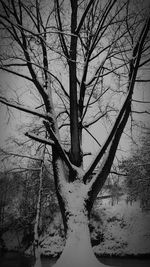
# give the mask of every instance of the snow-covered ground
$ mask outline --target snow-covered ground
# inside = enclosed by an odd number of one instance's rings
[[[150,253],[150,211],[142,211],[138,202],[131,203],[133,205],[127,204],[123,199],[117,204],[111,206],[108,200],[103,201],[103,205],[99,206],[99,204],[96,209],[100,215],[103,222],[102,227],[102,231],[104,235],[104,241],[99,245],[94,247],[94,251],[98,254],[104,254],[102,253],[111,254],[118,254],[122,255],[131,254],[135,255],[140,254],[145,254]]]
[[[98,255],[104,254],[121,255],[129,255],[150,254],[150,211],[142,211],[138,202],[135,202],[131,205],[126,203],[123,198],[119,203],[112,206],[109,200],[103,200],[102,205],[98,200],[95,208],[95,212],[98,217],[91,219],[92,231],[91,238],[97,240],[97,244],[93,246],[94,252]],[[42,254],[47,255],[51,255],[56,256],[62,252],[65,242],[61,235],[63,228],[61,216],[57,213],[53,222],[49,227],[46,232],[40,239],[41,246],[41,250]],[[6,245],[9,249],[13,249],[13,244],[16,250],[18,241],[19,239],[21,244],[21,237],[15,235],[18,233],[13,233],[13,237],[10,233],[6,233],[3,237]],[[26,252],[30,253],[30,249]],[[18,243],[18,248],[20,246]]]
[[[146,254],[150,254],[150,211],[142,211],[138,202],[136,202],[131,205],[126,203],[124,199],[118,203],[112,206],[109,200],[104,200],[101,205],[97,204],[95,208],[96,214],[98,214],[100,220],[91,219],[91,223],[94,229],[90,237],[98,239],[98,237],[104,237],[100,244],[93,246],[94,252],[99,255],[103,254],[122,255],[131,255]],[[64,240],[57,234],[55,235],[59,228],[60,219],[57,215],[55,221],[55,226],[50,226],[50,227],[46,235],[43,236],[41,244],[42,248],[42,253],[47,255],[49,254],[56,255],[62,251],[64,244]]]

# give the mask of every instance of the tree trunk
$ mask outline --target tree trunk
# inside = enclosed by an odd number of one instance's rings
[[[43,188],[43,171],[44,163],[45,149],[45,145],[42,154],[42,158],[40,170],[39,177],[39,184],[38,197],[36,209],[36,213],[34,229],[34,239],[33,246],[35,261],[34,267],[42,267],[41,260],[41,255],[39,247],[39,233],[38,233],[40,221],[41,211],[42,194]]]
[[[88,192],[86,185],[79,186],[79,188],[76,188],[76,184],[73,189],[73,184],[69,186],[70,189],[65,192],[65,208],[66,212],[65,213],[67,227],[66,238],[66,243],[63,251],[60,257],[54,266],[55,267],[100,267],[105,266],[97,260],[92,248],[91,244],[89,226],[89,213],[87,209]]]
[[[39,246],[35,247],[37,248],[33,248],[35,249],[34,254],[35,260],[34,267],[42,267],[41,258],[41,254],[39,250]]]

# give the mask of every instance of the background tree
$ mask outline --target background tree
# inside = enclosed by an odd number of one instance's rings
[[[24,105],[27,99],[20,103],[6,99],[6,95],[1,97],[1,103],[40,118],[39,122],[48,132],[46,139],[42,131],[38,136],[32,128],[25,136],[51,147],[53,169],[56,192],[62,214],[66,239],[66,244],[64,250],[55,266],[103,266],[97,260],[91,247],[89,229],[89,219],[93,204],[98,194],[102,188],[110,172],[119,142],[131,112],[131,105],[133,92],[137,78],[141,76],[145,79],[142,68],[149,65],[149,30],[150,26],[149,9],[146,1],[142,6],[134,5],[134,1],[119,1],[115,0],[103,1],[94,0],[82,1],[77,0],[63,1],[56,0],[50,3],[46,1],[26,1],[16,0],[6,1],[0,0],[0,17],[2,44],[1,49],[1,70],[12,74],[18,77],[25,89],[24,81],[27,81],[35,97],[35,102],[29,101],[30,107]],[[99,122],[99,136],[102,132],[102,122],[104,118],[113,121],[112,127],[104,143],[93,158],[87,169],[83,168],[83,159],[84,153],[83,149],[84,131],[88,132],[95,139],[88,128]],[[60,129],[65,129],[68,135],[69,152],[64,145],[65,132]],[[99,167],[94,175],[93,172],[99,163]]]
[[[44,158],[45,162],[43,162],[41,151],[43,149],[43,145],[36,150],[36,156],[31,156],[31,147],[30,149],[22,145],[20,151],[26,150],[26,154],[20,154],[15,143],[14,150],[11,144],[11,151],[5,151],[1,149],[0,154],[3,165],[1,168],[2,172],[0,178],[1,187],[0,210],[1,219],[0,232],[3,235],[6,231],[15,230],[17,235],[21,232],[21,237],[19,242],[19,246],[25,248],[29,247],[32,244],[34,254],[37,261],[39,259],[38,254],[39,235],[46,231],[49,223],[53,220],[53,215],[58,209],[58,205],[55,197],[53,180],[52,174],[50,174],[50,168],[47,169],[47,155],[44,148]]]
[[[128,201],[132,201],[131,202],[139,200],[141,205],[142,209],[149,209],[150,207],[150,179],[149,175],[150,165],[150,137],[149,132],[148,132],[140,138],[139,142],[139,146],[135,145],[134,144],[133,149],[130,157],[122,162],[121,166],[120,167],[126,174],[125,180],[125,184],[127,192]]]

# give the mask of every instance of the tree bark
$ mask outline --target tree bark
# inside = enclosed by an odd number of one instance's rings
[[[89,219],[90,215],[88,209],[88,203],[89,199],[88,194],[89,189],[87,185],[81,184],[78,180],[73,183],[68,184],[67,189],[63,194],[63,205],[65,202],[65,218],[67,227],[66,236],[66,243],[63,251],[60,257],[54,266],[55,267],[100,267],[105,266],[98,261],[93,251],[91,243],[89,227]]]
[[[39,245],[39,232],[38,234],[40,221],[41,211],[42,194],[43,188],[43,169],[44,165],[45,149],[45,145],[44,148],[42,152],[42,157],[40,170],[39,177],[39,183],[38,198],[37,202],[36,213],[34,229],[34,240],[33,244],[34,256],[35,260],[34,267],[42,267],[41,260],[41,255]]]

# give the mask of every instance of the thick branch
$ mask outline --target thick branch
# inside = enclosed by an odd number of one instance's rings
[[[82,78],[80,86],[80,95],[79,104],[80,118],[82,117],[83,111],[84,101],[86,89],[86,84],[85,84],[88,71],[89,61],[90,57],[90,53],[87,53],[86,59],[84,65]]]
[[[79,34],[81,28],[85,20],[87,14],[92,4],[94,4],[95,0],[93,1],[94,0],[90,0],[82,16],[76,31],[76,34]]]
[[[0,69],[4,71],[8,72],[15,75],[26,79],[32,82],[33,82],[33,79],[27,76],[15,71],[10,69],[3,66],[0,66]]]
[[[77,24],[77,0],[73,1],[71,1],[71,30],[70,51],[69,72],[69,78],[70,98],[70,122],[71,142],[71,160],[73,164],[79,167],[81,164],[82,160],[80,150],[80,133],[78,123],[78,111],[77,90],[77,77],[76,68],[77,48],[77,36],[74,35],[76,30]]]
[[[45,72],[46,70],[47,74],[48,74],[56,80],[60,86],[60,87],[62,90],[65,96],[69,99],[69,95],[65,89],[62,83],[57,76],[56,76],[46,68],[41,65],[34,63],[36,62],[30,61],[32,62],[28,62],[26,61],[28,60],[18,57],[16,58],[20,60],[21,60],[26,63],[18,64],[8,64],[10,65],[3,64],[0,68],[1,69],[3,70],[19,76],[33,82],[33,79],[20,73],[13,71],[10,69],[9,69],[5,67],[16,66],[27,66],[27,63],[29,63],[30,63],[36,67],[37,67]]]
[[[37,28],[39,35],[40,33],[39,37],[42,49],[43,56],[42,54],[43,60],[44,73],[45,79],[45,87],[47,90],[48,78],[48,73],[47,75],[48,67],[48,58],[47,54],[46,39],[46,31],[44,28],[44,34],[45,35],[41,36],[41,25],[42,27],[42,31],[43,29],[43,25],[41,16],[40,11],[39,4],[37,0],[36,3],[36,10],[37,24]]]
[[[6,105],[14,108],[21,111],[37,116],[41,118],[48,119],[52,118],[52,116],[48,114],[44,114],[36,111],[28,107],[24,107],[23,105],[15,104],[12,103],[8,101],[3,98],[0,98],[0,102]]]
[[[23,75],[13,71],[7,69],[2,67],[3,70],[9,71],[9,72],[25,78],[32,81],[41,95],[45,104],[46,108],[46,109],[49,113],[49,104],[47,96],[47,94],[44,89],[44,88],[39,81],[31,60],[28,47],[28,39],[25,33],[25,31],[22,19],[19,18],[17,12],[14,2],[12,0],[12,11],[8,10],[12,13],[12,17],[0,16],[4,18],[3,19],[7,20],[8,23],[10,23],[13,30],[13,32],[12,34],[9,30],[9,28],[6,24],[5,29],[9,31],[12,37],[21,48],[24,54],[24,56],[26,60],[28,69],[32,79],[29,78]],[[17,28],[21,36],[21,38],[19,35],[15,28]],[[20,8],[20,12],[22,12],[21,10]],[[39,38],[41,38],[40,35]]]
[[[103,32],[100,37],[99,34],[102,29],[105,22],[107,18],[109,13],[113,7],[115,3],[118,0],[112,0],[112,1],[110,0],[106,6],[105,11],[104,9],[103,15],[102,15],[96,30],[93,41],[90,51],[90,54],[92,54],[93,50],[94,50],[97,43],[97,41],[99,41],[102,36]]]
[[[150,62],[150,58],[146,60],[139,65],[139,67],[141,67],[145,65]]]
[[[150,79],[136,79],[136,82],[143,82],[141,83],[146,82],[150,82]]]
[[[59,32],[59,36],[62,49],[66,58],[69,59],[69,55],[67,47],[64,36],[63,31],[61,19],[60,14],[60,7],[59,0],[56,0],[56,17],[57,25]]]
[[[27,133],[29,132],[25,133],[25,137],[26,136],[34,140],[44,144],[52,146],[55,145],[55,142],[51,140],[41,137],[39,137],[39,136],[32,133]]]
[[[99,162],[100,160],[103,156],[111,141],[120,122],[120,120],[121,120],[127,105],[129,100],[131,96],[131,92],[129,89],[129,91],[126,98],[118,115],[110,133],[104,144],[101,148],[97,155],[87,170],[83,179],[84,181],[85,182],[92,173]]]
[[[36,208],[36,212],[34,228],[34,248],[35,252],[34,250],[35,255],[38,254],[39,238],[39,233],[38,231],[40,222],[41,210],[41,205],[43,189],[43,177],[44,179],[43,175],[44,165],[45,152],[46,146],[44,146],[44,148],[42,152],[42,158],[39,174],[39,181],[38,196]]]
[[[114,137],[114,135],[121,120],[124,113],[127,108],[129,101],[131,101],[131,97],[133,92],[135,82],[138,69],[140,60],[141,58],[141,54],[144,42],[146,37],[149,30],[150,24],[150,18],[148,18],[145,23],[143,29],[142,29],[138,40],[133,50],[133,59],[131,60],[129,78],[128,93],[126,98],[121,109],[115,122],[109,135],[101,149],[87,170],[84,177],[83,176],[84,183],[92,173],[99,162],[100,160],[103,156],[110,143]]]
[[[89,183],[90,192],[89,193],[91,200],[91,206],[97,195],[103,186],[110,172],[116,152],[120,139],[130,114],[131,108],[131,104],[132,103],[128,102],[128,105],[122,119],[117,128],[114,136],[105,155],[102,163],[100,168],[96,174],[94,176]]]
[[[43,122],[47,130],[50,134],[50,135],[54,142],[58,152],[60,156],[64,161],[68,167],[71,172],[75,172],[76,170],[74,169],[76,169],[74,165],[72,165],[69,159],[61,145],[57,137],[54,132],[50,126],[48,122],[45,121]]]

